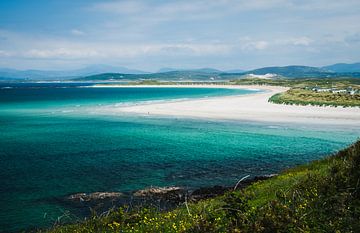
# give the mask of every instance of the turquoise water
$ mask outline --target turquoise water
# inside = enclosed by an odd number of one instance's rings
[[[0,231],[5,232],[51,226],[57,217],[68,211],[80,218],[84,217],[75,209],[58,201],[70,194],[80,192],[112,191],[129,192],[152,185],[163,186],[172,185],[185,186],[194,188],[219,184],[226,185],[233,185],[244,175],[257,175],[275,173],[285,168],[323,157],[348,145],[359,136],[359,128],[339,128],[331,126],[267,124],[263,123],[207,121],[171,118],[154,118],[134,116],[108,116],[104,114],[89,114],[88,109],[92,107],[109,106],[120,104],[135,104],[139,102],[226,95],[247,94],[253,92],[224,89],[156,88],[76,88],[79,84],[18,84],[9,89],[9,84],[1,84],[0,89],[0,185]]]

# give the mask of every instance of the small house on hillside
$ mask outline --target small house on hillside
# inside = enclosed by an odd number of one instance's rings
[[[347,93],[347,90],[343,89],[332,89],[331,92],[335,94]]]
[[[313,90],[311,91],[320,92],[329,92],[332,90],[328,88],[323,88],[315,87],[311,89]]]

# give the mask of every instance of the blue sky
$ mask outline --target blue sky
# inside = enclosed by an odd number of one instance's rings
[[[188,68],[211,67],[221,69],[249,69],[266,66],[295,64],[302,65],[320,66],[340,62],[360,62],[360,0],[354,0],[242,0],[197,0],[185,1],[143,0],[135,1],[59,0],[0,0],[0,67],[6,67],[22,69],[71,69],[93,64],[105,64],[154,71],[162,67]]]

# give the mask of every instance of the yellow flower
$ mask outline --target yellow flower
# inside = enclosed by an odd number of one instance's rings
[[[114,221],[112,224],[116,227],[119,227],[120,225],[120,223]]]

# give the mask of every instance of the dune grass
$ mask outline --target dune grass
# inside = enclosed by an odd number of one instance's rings
[[[58,226],[46,231],[55,233],[64,232],[360,232],[360,140],[346,149],[341,151],[334,155],[324,159],[290,169],[273,178],[255,183],[240,191],[228,192],[223,196],[194,203],[188,203],[188,209],[185,204],[171,211],[162,211],[158,209],[142,207],[128,211],[126,207],[111,211],[108,215],[99,217],[95,215],[88,220],[70,225]]]
[[[272,96],[269,100],[271,102],[280,104],[299,105],[305,105],[328,106],[336,106],[351,107],[360,106],[360,94],[356,94],[352,95],[346,93],[342,94],[338,94],[327,92],[314,92],[316,91],[294,88],[282,93],[276,94]]]

